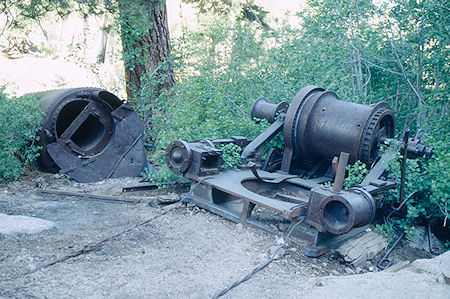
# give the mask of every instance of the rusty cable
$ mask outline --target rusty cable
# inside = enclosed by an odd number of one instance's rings
[[[391,247],[387,249],[385,253],[382,257],[377,264],[377,267],[383,270],[389,268],[392,264],[391,260],[388,258],[394,249],[400,242],[402,238],[406,235],[406,228],[396,239]],[[438,255],[442,252],[439,247],[433,245],[432,238],[431,221],[434,219],[429,219],[427,224],[426,231],[427,238],[429,249],[430,254],[434,255]],[[399,206],[398,208],[394,208],[392,212],[387,216],[386,220],[390,219],[392,213],[401,209],[404,204],[418,192],[415,191],[408,196]]]
[[[263,269],[275,260],[277,259],[277,255],[280,250],[286,245],[289,239],[291,234],[296,227],[304,221],[306,217],[303,217],[303,218],[291,227],[286,236],[283,243],[278,247],[276,249],[270,258],[264,263],[259,266],[258,266],[251,271],[242,278],[241,279],[234,282],[227,287],[218,292],[212,296],[212,299],[215,299],[220,297],[224,295],[230,291],[232,289],[238,286],[244,282],[248,280],[255,274]]]
[[[167,210],[160,214],[154,216],[150,218],[137,223],[129,227],[118,232],[103,239],[92,244],[92,243],[85,244],[81,249],[73,252],[72,253],[48,263],[38,267],[31,271],[25,274],[25,275],[33,273],[41,270],[51,266],[90,252],[97,250],[101,248],[103,244],[124,234],[136,228],[152,222],[158,219],[163,216],[168,214],[178,208],[182,204],[187,202],[186,200],[189,195],[202,183],[210,177],[206,177],[199,181],[193,186],[189,192],[188,192],[176,202],[175,202],[173,207]]]
[[[392,264],[391,260],[388,258],[394,249],[400,242],[402,238],[406,235],[406,230],[408,229],[404,229],[403,231],[397,238],[393,243],[393,245],[389,248],[388,248],[383,256],[379,261],[377,264],[377,267],[382,270],[389,268]],[[391,217],[395,212],[399,212],[408,201],[418,194],[420,194],[419,193],[418,189],[410,194],[406,197],[406,198],[402,200],[398,207],[394,207],[392,202],[391,205],[392,210],[384,219],[385,224],[392,221]],[[429,243],[430,247],[430,253],[431,251],[431,244],[429,239]]]
[[[388,249],[384,255],[380,260],[377,265],[377,267],[383,270],[384,270],[390,267],[392,263],[390,259],[388,258],[390,254],[391,254],[393,250],[398,244],[405,235],[405,232],[403,232],[395,241],[392,246]]]
[[[396,207],[393,206],[393,200],[391,204],[392,211],[386,216],[385,221],[386,222],[390,221],[390,217],[396,212],[399,212],[408,201],[418,194],[419,194],[419,191],[417,190],[411,193]]]

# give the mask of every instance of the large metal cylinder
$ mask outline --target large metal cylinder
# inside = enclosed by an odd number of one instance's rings
[[[339,235],[349,232],[353,227],[366,225],[372,221],[375,215],[375,202],[371,195],[363,190],[358,189],[349,192],[338,194],[334,194],[323,199],[319,205],[319,211],[321,223],[328,232]]]
[[[350,154],[349,160],[351,164],[358,159],[370,165],[378,156],[379,141],[394,136],[394,115],[385,102],[380,102],[374,105],[365,105],[349,102],[341,101],[334,92],[312,86],[308,86],[298,93],[291,104],[286,114],[286,119],[283,131],[286,146],[291,146],[297,157],[308,160],[331,159],[344,151]]]
[[[105,90],[97,88],[75,88],[43,92],[39,104],[44,113],[43,129],[40,134],[40,143],[43,147],[39,159],[41,166],[48,171],[55,172],[59,171],[67,174],[79,182],[92,182],[112,177],[133,176],[139,175],[147,164],[142,140],[143,124],[131,106]]]

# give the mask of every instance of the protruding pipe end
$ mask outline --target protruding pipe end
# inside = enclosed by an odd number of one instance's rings
[[[279,114],[287,111],[289,104],[284,101],[277,104],[268,103],[265,98],[259,98],[254,102],[251,113],[252,120],[253,118],[262,119],[266,119],[269,123],[273,123]]]

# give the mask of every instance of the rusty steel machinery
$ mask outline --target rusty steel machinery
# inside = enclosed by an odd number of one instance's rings
[[[380,156],[380,145],[393,136],[395,127],[393,113],[384,101],[368,106],[339,100],[335,93],[313,86],[308,86],[299,91],[291,103],[270,104],[263,98],[256,100],[252,110],[252,118],[265,119],[272,124],[262,133],[252,140],[241,136],[234,136],[229,139],[207,140],[191,143],[178,140],[171,143],[166,150],[166,161],[171,170],[201,184],[191,192],[190,200],[199,206],[233,221],[249,224],[269,232],[278,233],[296,224],[291,236],[303,244],[303,250],[306,255],[315,257],[324,254],[330,246],[334,246],[358,233],[375,218],[377,208],[381,207],[383,194],[388,190],[396,187],[397,183],[386,179],[384,173],[389,162],[393,160],[398,151],[405,151],[411,156],[431,155],[431,149],[420,144],[419,140],[394,141],[392,147]],[[361,184],[344,191],[343,186],[347,163],[352,163],[359,159],[369,165],[370,171]],[[233,143],[244,148],[241,155],[243,161],[235,170],[221,171],[220,167],[223,162],[222,153],[215,145]],[[284,149],[265,149],[265,145],[282,131],[284,142]],[[333,187],[323,184],[334,180]]]
[[[135,176],[139,175],[147,164],[142,137],[144,126],[132,107],[108,91],[97,88],[75,88],[49,91],[43,93],[39,104],[44,113],[43,129],[40,134],[40,141],[42,148],[39,159],[40,165],[47,171],[65,173],[80,182],[93,182],[112,177]]]
[[[335,93],[331,91],[325,91],[321,88],[309,87],[304,89],[296,95],[286,114],[283,130],[284,141],[287,147],[300,158],[314,161],[320,159],[331,159],[343,152],[349,153],[350,163],[359,160],[369,164],[373,163],[377,155],[379,141],[385,138],[392,138],[394,134],[394,118],[393,113],[384,101],[370,106],[348,102],[340,101]]]

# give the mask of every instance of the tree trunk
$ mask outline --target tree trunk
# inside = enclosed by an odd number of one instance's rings
[[[108,14],[105,14],[104,19],[103,25],[101,29],[102,31],[102,36],[101,41],[99,54],[97,56],[97,63],[101,64],[105,63],[106,52],[110,28],[108,17]]]
[[[151,91],[146,89],[146,93],[153,93],[157,96],[164,89],[170,89],[174,84],[173,68],[167,60],[169,55],[170,45],[166,5],[164,0],[120,0],[120,15],[121,33],[125,66],[125,76],[127,83],[126,89],[128,99],[135,102],[140,96],[144,84],[151,82],[155,82]]]
[[[363,97],[363,104],[366,104],[366,99],[365,94],[363,91],[363,76],[362,72],[361,51],[361,47],[359,33],[360,35],[359,20],[359,14],[358,7],[356,7],[355,16],[356,14],[356,18],[355,25],[351,12],[349,16],[351,35],[350,45],[352,46],[351,52],[352,74],[352,79],[352,83],[353,91],[357,90],[356,91],[356,95],[359,97]],[[356,41],[356,43],[353,42]]]

